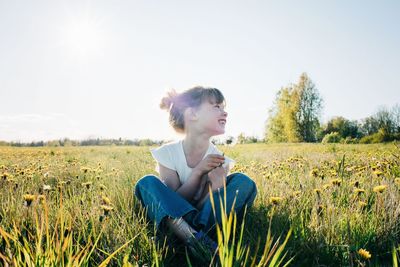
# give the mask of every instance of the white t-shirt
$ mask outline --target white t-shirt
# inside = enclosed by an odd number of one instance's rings
[[[176,171],[179,177],[181,184],[184,184],[189,178],[191,174],[193,169],[188,166],[186,158],[183,147],[183,140],[179,140],[165,144],[155,149],[151,149],[151,153],[154,159],[157,161],[156,170],[159,174],[159,166],[160,164],[172,170]],[[222,155],[222,152],[218,150],[216,146],[210,142],[209,147],[203,158],[203,159],[209,154],[218,154]],[[222,165],[230,171],[232,167],[233,168],[235,161],[225,156],[225,163]]]

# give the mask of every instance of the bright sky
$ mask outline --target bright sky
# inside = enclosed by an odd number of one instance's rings
[[[277,91],[282,87],[297,81],[302,72],[307,72],[317,87],[324,100],[323,121],[337,115],[352,119],[362,119],[374,113],[381,106],[391,107],[400,101],[400,1],[310,1],[151,1],[81,1],[14,1],[0,0],[0,140],[28,141],[56,139],[66,137],[77,139],[92,137],[172,139],[179,138],[169,126],[167,112],[158,108],[159,101],[168,89],[174,88],[179,91],[198,85],[217,87],[223,92],[227,100],[228,121],[225,134],[236,136],[240,133],[262,136],[268,109],[272,106]]]

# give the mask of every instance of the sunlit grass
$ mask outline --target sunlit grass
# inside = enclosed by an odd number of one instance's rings
[[[245,173],[257,183],[258,194],[253,207],[247,210],[243,225],[239,223],[234,214],[227,214],[222,227],[217,229],[217,240],[220,244],[219,257],[220,265],[229,266],[245,262],[249,265],[265,266],[270,250],[276,253],[281,246],[280,256],[285,255],[282,265],[293,258],[292,263],[297,266],[330,265],[363,265],[367,266],[393,265],[398,258],[400,239],[400,151],[393,144],[381,145],[322,145],[308,144],[270,145],[256,144],[231,147],[221,147],[225,154],[237,160],[233,171]],[[144,264],[158,266],[174,266],[187,264],[187,256],[183,246],[171,247],[164,242],[156,242],[154,227],[145,217],[145,212],[133,195],[133,187],[136,181],[147,173],[154,173],[154,163],[147,147],[16,148],[0,147],[0,265],[18,263],[22,265],[52,263],[61,266],[85,265],[140,266]],[[372,255],[368,259],[359,254],[361,248]],[[189,256],[193,266],[202,266]],[[271,264],[272,255],[267,261]],[[289,238],[279,239],[281,235]]]

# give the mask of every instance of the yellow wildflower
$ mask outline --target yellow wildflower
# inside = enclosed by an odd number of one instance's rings
[[[46,196],[44,195],[39,195],[38,197],[38,201],[42,204],[46,202]]]
[[[354,192],[357,196],[359,196],[364,193],[365,193],[365,190],[364,189],[356,188],[355,187]]]
[[[89,181],[89,182],[82,183],[82,186],[88,188],[86,189],[90,189],[90,187],[92,183],[92,182]]]
[[[318,175],[318,168],[313,168],[310,172],[310,176],[315,177],[319,176]]]
[[[110,213],[108,212],[111,212],[113,209],[113,207],[109,205],[101,205],[102,210],[103,209],[105,217],[106,216]]]
[[[387,185],[378,185],[380,186],[375,186],[373,189],[373,191],[377,193],[381,193],[384,192],[387,187]]]
[[[367,206],[367,203],[363,201],[359,201],[358,203],[361,208],[363,208]]]
[[[87,173],[89,170],[89,168],[87,167],[82,167],[81,170],[83,173]]]
[[[100,184],[99,187],[101,191],[103,191],[108,188],[104,185],[102,184]]]
[[[371,258],[371,256],[370,252],[364,249],[360,248],[358,251],[358,253],[362,258],[367,259],[367,260]]]
[[[332,179],[331,182],[332,185],[339,186],[341,185],[341,180],[339,179]]]
[[[34,200],[35,200],[36,196],[31,194],[25,194],[24,196],[23,194],[24,201],[24,205],[28,207],[31,205]]]
[[[111,200],[106,196],[103,195],[102,198],[102,204],[109,205],[111,204]]]
[[[319,196],[321,194],[321,190],[319,188],[315,188],[317,189],[314,189],[314,192]]]
[[[360,184],[360,182],[359,181],[355,181],[354,183],[353,181],[353,186],[358,188]]]
[[[275,205],[279,204],[279,202],[280,202],[284,199],[281,197],[270,197],[270,199],[269,199],[271,203]]]
[[[295,197],[299,196],[301,193],[301,191],[297,190],[299,191],[294,191],[292,195]]]
[[[331,184],[324,184],[323,187],[324,190],[326,190],[330,188],[331,186]]]

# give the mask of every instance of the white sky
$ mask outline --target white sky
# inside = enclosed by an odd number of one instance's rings
[[[317,87],[324,100],[323,121],[337,115],[352,119],[361,119],[372,114],[382,105],[389,107],[400,102],[400,1],[182,1],[19,1],[0,0],[0,140],[30,141],[63,138],[81,139],[90,137],[171,139],[177,137],[168,124],[168,114],[157,107],[166,90],[173,88],[180,91],[196,85],[218,87],[227,99],[228,122],[226,135],[236,136],[240,133],[262,136],[268,109],[272,106],[276,92],[282,87],[296,82],[302,72],[307,72]]]

